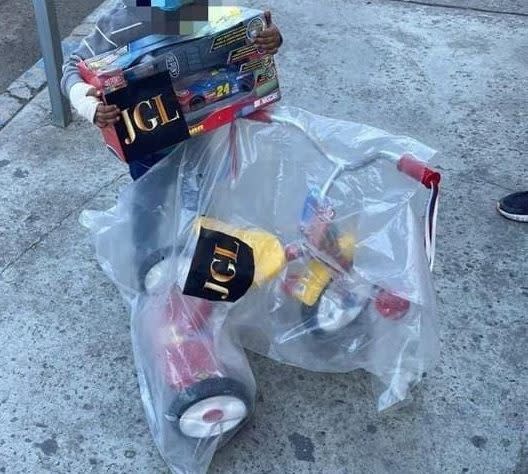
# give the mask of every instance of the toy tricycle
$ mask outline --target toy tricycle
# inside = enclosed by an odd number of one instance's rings
[[[325,118],[291,107],[274,107],[271,111],[217,130],[214,134],[182,142],[170,156],[123,191],[116,206],[105,212],[87,211],[82,221],[95,235],[98,261],[118,287],[131,309],[131,330],[141,395],[154,439],[173,473],[204,472],[219,444],[228,440],[255,409],[256,385],[243,348],[282,362],[313,371],[345,373],[360,368],[376,376],[381,390],[376,394],[379,411],[403,401],[438,356],[435,322],[435,295],[429,269],[434,257],[435,223],[440,176],[425,165],[435,151],[407,137],[397,137],[365,125]],[[422,215],[416,207],[419,182],[432,191],[425,218],[425,234],[421,228]]]
[[[280,287],[301,305],[302,323],[305,333],[317,338],[334,335],[367,312],[394,321],[404,318],[412,305],[408,300],[364,281],[354,270],[355,236],[349,232],[339,232],[339,217],[331,206],[330,192],[342,174],[364,168],[381,159],[395,164],[400,171],[419,181],[432,190],[427,227],[434,226],[439,175],[408,154],[398,155],[385,152],[374,152],[345,164],[324,153],[325,157],[334,163],[335,169],[321,190],[313,189],[299,213],[298,241],[284,243],[276,236],[262,229],[251,227],[237,227],[213,218],[203,217],[197,218],[187,234],[177,240],[183,244],[165,247],[149,255],[141,266],[139,276],[142,294],[147,298],[161,295],[168,300],[159,320],[148,320],[157,330],[153,344],[173,398],[164,416],[184,435],[193,438],[217,437],[236,428],[253,410],[253,402],[249,391],[240,380],[230,374],[218,359],[210,326],[217,310],[226,311],[249,291],[258,291],[281,276]],[[432,245],[430,240],[426,246],[432,258]]]

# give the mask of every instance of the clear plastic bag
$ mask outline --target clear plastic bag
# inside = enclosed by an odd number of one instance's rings
[[[411,138],[394,136],[369,126],[317,116],[296,108],[278,107],[178,145],[174,152],[122,193],[115,207],[105,212],[85,211],[80,221],[94,233],[98,260],[130,305],[135,358],[144,405],[156,443],[170,468],[176,473],[205,473],[215,450],[247,420],[254,408],[255,384],[243,347],[282,362],[317,371],[345,372],[361,368],[375,375],[378,383],[377,403],[380,411],[409,398],[409,391],[438,356],[434,295],[429,267],[434,254],[434,226],[439,175],[425,166],[435,152]],[[426,194],[424,186],[432,191],[424,220],[421,204]]]

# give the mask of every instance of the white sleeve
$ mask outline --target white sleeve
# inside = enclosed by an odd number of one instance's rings
[[[70,102],[80,115],[93,124],[96,113],[97,107],[102,102],[98,99],[91,96],[87,96],[88,92],[96,88],[84,82],[76,82],[71,88],[69,96]]]

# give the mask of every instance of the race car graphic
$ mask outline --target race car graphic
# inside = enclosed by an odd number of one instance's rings
[[[207,105],[214,103],[243,92],[247,93],[252,91],[255,85],[254,74],[250,73],[241,74],[235,69],[222,68],[209,70],[195,75],[189,78],[183,83],[178,84],[175,91],[181,106],[184,113],[200,110]]]

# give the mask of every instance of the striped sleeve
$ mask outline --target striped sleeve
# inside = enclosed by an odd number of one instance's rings
[[[83,82],[77,67],[79,62],[83,60],[111,50],[119,46],[112,39],[110,34],[108,33],[111,29],[112,25],[112,17],[117,13],[118,7],[114,7],[100,17],[97,22],[92,33],[86,37],[82,39],[77,49],[68,57],[63,66],[62,72],[61,89],[64,95],[68,97],[72,86],[76,83]]]

